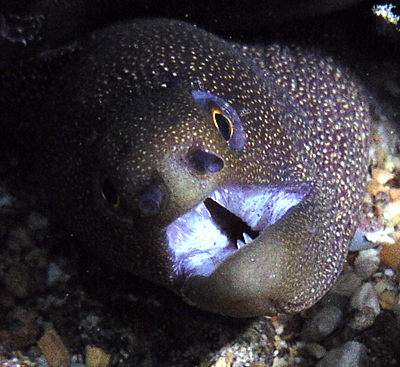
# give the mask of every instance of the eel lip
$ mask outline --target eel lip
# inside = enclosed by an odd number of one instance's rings
[[[172,271],[175,279],[180,279],[184,282],[188,277],[208,277],[226,259],[231,255],[247,246],[270,226],[281,218],[291,208],[303,200],[310,190],[309,185],[301,184],[295,187],[285,188],[270,187],[261,185],[253,186],[245,186],[233,185],[220,188],[210,193],[206,199],[168,225],[166,229],[166,241],[173,260],[173,267]]]

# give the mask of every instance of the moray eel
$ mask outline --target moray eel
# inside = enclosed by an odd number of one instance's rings
[[[121,22],[98,31],[79,43],[77,55],[65,63],[47,89],[37,114],[39,165],[51,199],[65,225],[98,255],[138,276],[174,291],[190,304],[211,311],[236,317],[247,317],[285,312],[297,312],[311,306],[329,290],[341,271],[350,242],[356,229],[366,174],[369,123],[370,119],[366,97],[351,75],[328,57],[304,47],[275,44],[267,46],[247,46],[228,42],[186,23],[161,19]]]

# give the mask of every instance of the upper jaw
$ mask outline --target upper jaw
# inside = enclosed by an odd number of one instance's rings
[[[245,186],[231,185],[219,188],[210,193],[206,199],[168,225],[166,229],[166,242],[173,259],[173,273],[179,277],[200,276],[207,277],[229,256],[245,246],[249,246],[266,228],[277,221],[291,208],[301,202],[310,191],[309,187],[302,185],[290,188],[280,188],[261,185]]]

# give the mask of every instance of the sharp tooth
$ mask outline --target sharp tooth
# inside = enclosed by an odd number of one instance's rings
[[[244,242],[247,244],[253,240],[250,236],[251,235],[249,235],[245,232],[244,231],[243,236]]]
[[[242,241],[238,239],[236,245],[236,246],[239,250],[242,246],[245,246],[245,243]]]

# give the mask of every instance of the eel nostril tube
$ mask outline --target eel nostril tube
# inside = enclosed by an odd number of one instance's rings
[[[141,199],[139,203],[139,208],[142,214],[146,216],[152,216],[158,214],[160,210],[162,199],[162,193],[158,185],[154,183],[149,183],[151,184],[147,185],[141,193]]]
[[[206,152],[202,150],[194,150],[190,155],[189,159],[189,163],[194,169],[203,174],[206,173],[215,173],[220,171],[224,168],[224,163],[222,159],[215,154]]]

